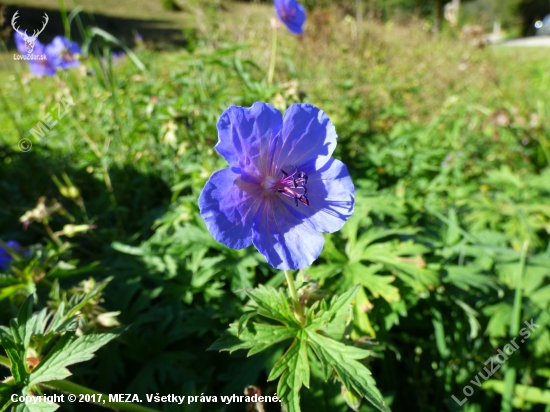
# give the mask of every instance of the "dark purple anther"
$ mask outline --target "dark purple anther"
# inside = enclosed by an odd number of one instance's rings
[[[272,188],[277,190],[277,192],[295,201],[296,206],[298,206],[298,201],[307,206],[309,206],[309,201],[307,197],[307,189],[306,184],[308,178],[304,171],[299,171],[297,166],[295,164],[295,171],[290,175],[281,168],[281,173],[283,174],[283,178],[273,184]],[[300,189],[302,190],[295,190]]]

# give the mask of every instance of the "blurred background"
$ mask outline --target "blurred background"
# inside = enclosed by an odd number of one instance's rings
[[[227,165],[213,148],[217,140],[216,120],[230,104],[249,106],[256,101],[267,101],[282,111],[295,102],[309,102],[326,111],[340,137],[335,156],[346,163],[357,188],[356,212],[341,232],[327,236],[323,254],[305,274],[312,301],[362,285],[354,303],[348,342],[373,350],[365,362],[393,411],[550,411],[550,17],[550,0],[302,0],[308,15],[302,36],[271,25],[275,13],[272,2],[153,0],[35,0],[0,3],[0,241],[17,241],[20,259],[0,259],[0,324],[7,325],[28,295],[37,294],[35,309],[56,309],[85,296],[79,332],[104,331],[120,325],[132,325],[122,336],[101,349],[93,360],[71,367],[71,380],[106,393],[223,395],[241,394],[249,384],[272,396],[277,384],[266,379],[285,346],[247,358],[244,351],[216,353],[205,350],[244,312],[248,299],[242,289],[264,284],[280,287],[285,279],[252,248],[231,251],[212,239],[198,213],[197,198],[210,174]],[[78,44],[80,53],[63,52],[76,62],[52,75],[35,76],[36,67],[18,58],[12,22],[16,10],[20,29],[39,29],[46,13],[50,19],[37,39],[45,45],[61,34]],[[321,371],[312,369],[311,389],[302,389],[303,411],[351,411],[338,383],[323,381]],[[540,325],[500,369],[476,386],[472,383],[487,361],[515,337],[518,318]],[[255,404],[149,404],[165,411],[254,411]],[[92,405],[63,403],[61,410],[98,410]],[[355,410],[374,411],[365,401]],[[275,65],[272,79],[268,71],[273,56]],[[503,385],[513,370],[512,387]]]

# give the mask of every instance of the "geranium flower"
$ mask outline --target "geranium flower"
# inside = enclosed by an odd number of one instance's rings
[[[81,48],[76,42],[72,42],[64,36],[56,36],[49,45],[46,46],[46,54],[53,59],[54,66],[63,69],[67,69],[71,67],[79,67],[78,55],[81,53]]]
[[[44,75],[51,76],[55,75],[57,71],[53,61],[52,57],[47,54],[45,46],[36,38],[35,43],[32,53],[27,53],[25,42],[21,36],[16,33],[14,37],[16,46],[19,52],[25,55],[25,59],[29,64],[29,68],[32,73],[40,77]]]
[[[2,270],[9,266],[9,262],[14,259],[13,258],[1,245],[0,248],[0,270]],[[8,241],[7,240],[6,245],[15,250],[20,251],[22,248],[20,244],[18,242],[14,241]]]
[[[304,7],[299,3],[295,0],[274,0],[274,5],[278,18],[284,23],[291,33],[296,34],[303,34],[303,29],[302,27],[306,19],[306,13]]]
[[[337,136],[333,125],[325,113],[311,104],[295,104],[289,107],[283,118],[280,112],[269,104],[257,102],[250,108],[232,106],[223,113],[217,124],[219,141],[214,148],[229,162],[229,167],[215,172],[205,185],[199,199],[200,213],[213,237],[226,246],[235,249],[242,249],[253,244],[273,267],[284,270],[307,267],[319,256],[324,244],[323,232],[331,233],[340,229],[353,212],[355,190],[347,169],[343,163],[331,157],[336,145]]]

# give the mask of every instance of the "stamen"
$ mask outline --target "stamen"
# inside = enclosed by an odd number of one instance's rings
[[[307,206],[309,206],[309,201],[307,195],[308,191],[306,186],[308,178],[304,171],[299,171],[297,166],[295,164],[295,171],[291,174],[289,174],[282,169],[281,170],[283,177],[279,180],[270,184],[271,188],[282,195],[294,200],[297,207],[298,205],[298,201]]]

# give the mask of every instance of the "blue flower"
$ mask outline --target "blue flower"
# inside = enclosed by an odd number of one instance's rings
[[[29,64],[30,71],[35,75],[40,77],[44,75],[53,76],[56,74],[56,67],[54,64],[52,57],[47,54],[45,46],[37,39],[35,40],[34,47],[31,53],[28,53],[26,44],[23,38],[16,33],[14,37],[16,46],[19,52],[23,54],[25,59]]]
[[[306,13],[304,7],[295,0],[274,0],[274,6],[278,17],[287,27],[291,33],[296,34],[303,34],[303,29],[302,27],[306,19]]]
[[[223,113],[217,124],[219,140],[215,148],[229,163],[229,167],[215,172],[205,185],[199,199],[200,213],[213,237],[226,246],[235,249],[242,249],[253,244],[273,267],[284,270],[307,267],[319,256],[324,244],[323,232],[331,233],[339,230],[353,213],[355,190],[346,167],[341,161],[330,158],[336,146],[337,136],[333,125],[325,113],[311,104],[295,104],[289,107],[283,118],[278,110],[266,103],[257,102],[250,108],[232,106]]]
[[[0,247],[0,270],[2,270],[8,267],[11,260],[13,260],[12,256],[1,246]],[[8,241],[7,240],[6,245],[13,249],[17,250],[21,250],[22,248],[20,244],[18,242],[14,241]]]
[[[73,42],[63,36],[56,36],[50,44],[46,46],[46,54],[53,59],[54,66],[63,69],[67,69],[71,67],[79,67],[78,55],[82,52],[80,46],[75,42]]]

